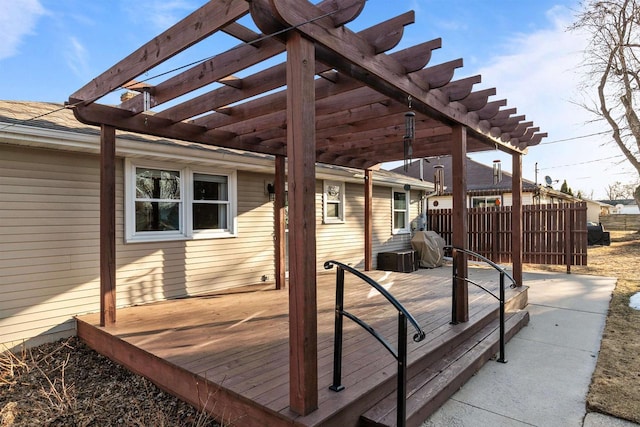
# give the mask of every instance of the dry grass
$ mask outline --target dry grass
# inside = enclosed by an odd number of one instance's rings
[[[587,398],[587,406],[589,410],[604,413],[640,424],[640,311],[629,308],[629,298],[640,290],[640,233],[611,231],[611,246],[593,247],[588,248],[588,267],[572,267],[572,273],[617,277],[618,280],[611,300],[597,364]],[[564,271],[565,267],[559,266],[545,266],[544,270]],[[538,270],[541,266],[530,266]]]

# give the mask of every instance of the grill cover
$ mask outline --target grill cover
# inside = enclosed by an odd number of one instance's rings
[[[425,268],[434,268],[443,265],[444,261],[444,252],[445,240],[434,231],[417,231],[411,240],[411,247],[418,253],[419,261],[419,266]]]

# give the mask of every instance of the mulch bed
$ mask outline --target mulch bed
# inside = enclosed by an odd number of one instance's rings
[[[121,426],[158,427],[179,426],[220,427],[210,417],[158,388],[146,379],[132,373],[92,350],[75,337],[53,343],[42,345],[17,356],[7,352],[0,354],[0,426]]]

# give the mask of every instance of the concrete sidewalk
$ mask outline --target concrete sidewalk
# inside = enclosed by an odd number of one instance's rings
[[[596,362],[611,295],[616,283],[616,278],[550,273],[525,273],[525,285],[529,286],[529,300],[530,324],[517,334],[506,346],[507,364],[490,361],[434,414],[421,427],[442,426],[578,426],[594,427],[603,426],[637,426],[634,424],[593,413],[586,414],[586,397]]]

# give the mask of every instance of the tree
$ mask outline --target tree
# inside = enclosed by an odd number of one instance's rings
[[[608,185],[605,189],[609,201],[627,199],[633,197],[633,194],[635,185],[631,184],[623,184],[619,181],[616,181],[615,183]]]
[[[573,194],[572,190],[568,185],[566,180],[565,179],[562,185],[561,184],[560,192],[573,196]]]
[[[606,121],[612,130],[612,138],[627,160],[635,169],[640,177],[640,120],[635,110],[636,106],[640,100],[640,0],[585,0],[582,4],[582,12],[578,13],[577,20],[570,28],[575,31],[586,31],[591,38],[585,52],[585,63],[589,66],[585,82],[585,90],[592,89],[591,84],[597,83],[597,99],[591,104],[583,103],[583,107],[594,114],[597,119]],[[640,184],[633,190],[633,196],[640,209]]]

